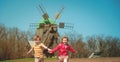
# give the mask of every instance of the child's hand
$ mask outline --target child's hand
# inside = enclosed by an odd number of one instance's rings
[[[48,49],[48,51],[52,51],[52,49]]]
[[[53,53],[51,49],[47,51],[50,53]]]

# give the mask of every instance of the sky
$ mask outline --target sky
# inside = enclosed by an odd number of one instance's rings
[[[0,23],[2,23],[6,25],[4,26],[11,27],[16,27],[23,31],[32,30],[29,25],[32,23],[39,23],[42,18],[42,14],[40,8],[39,10],[39,5],[42,5],[49,15],[50,17],[54,19],[55,14],[60,11],[61,7],[63,7],[65,8],[62,13],[60,18],[55,22],[58,24],[60,23],[58,22],[63,22],[68,23],[74,26],[74,28],[72,29],[58,29],[61,35],[62,34],[69,32],[71,32],[71,31],[77,34],[82,34],[84,36],[101,35],[111,36],[118,37],[120,38],[120,4],[120,0],[0,0]]]

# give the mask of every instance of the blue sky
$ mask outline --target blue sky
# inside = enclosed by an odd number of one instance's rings
[[[74,28],[72,30],[68,29],[59,29],[59,31],[61,34],[64,33],[71,31],[75,32],[76,33],[82,34],[83,36],[100,35],[108,35],[118,37],[120,38],[120,4],[120,0],[0,0],[0,23],[2,23],[6,25],[8,27],[17,27],[21,30],[26,30],[24,31],[30,30],[29,27],[30,23],[36,23],[40,22],[42,13],[38,9],[38,5],[41,4],[43,5],[45,9],[48,13],[50,17],[54,19],[54,15],[59,11],[62,6],[66,7],[65,8],[62,13],[61,17],[56,21],[57,23],[61,22],[70,23],[74,24]]]

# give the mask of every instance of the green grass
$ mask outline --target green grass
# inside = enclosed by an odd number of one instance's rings
[[[18,59],[10,60],[6,60],[0,61],[1,62],[34,62],[34,58],[26,58],[22,59]],[[45,60],[56,60],[56,58],[45,58]]]
[[[1,62],[33,62],[34,60],[34,58],[26,58],[24,59],[18,59],[10,60],[6,60],[0,61]]]

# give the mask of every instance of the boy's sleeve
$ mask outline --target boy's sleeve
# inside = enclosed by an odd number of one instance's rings
[[[56,46],[52,51],[52,53],[57,52],[55,51],[59,50],[60,46],[60,44]]]
[[[74,53],[76,52],[75,49],[70,46],[68,47],[70,47],[69,50]]]

